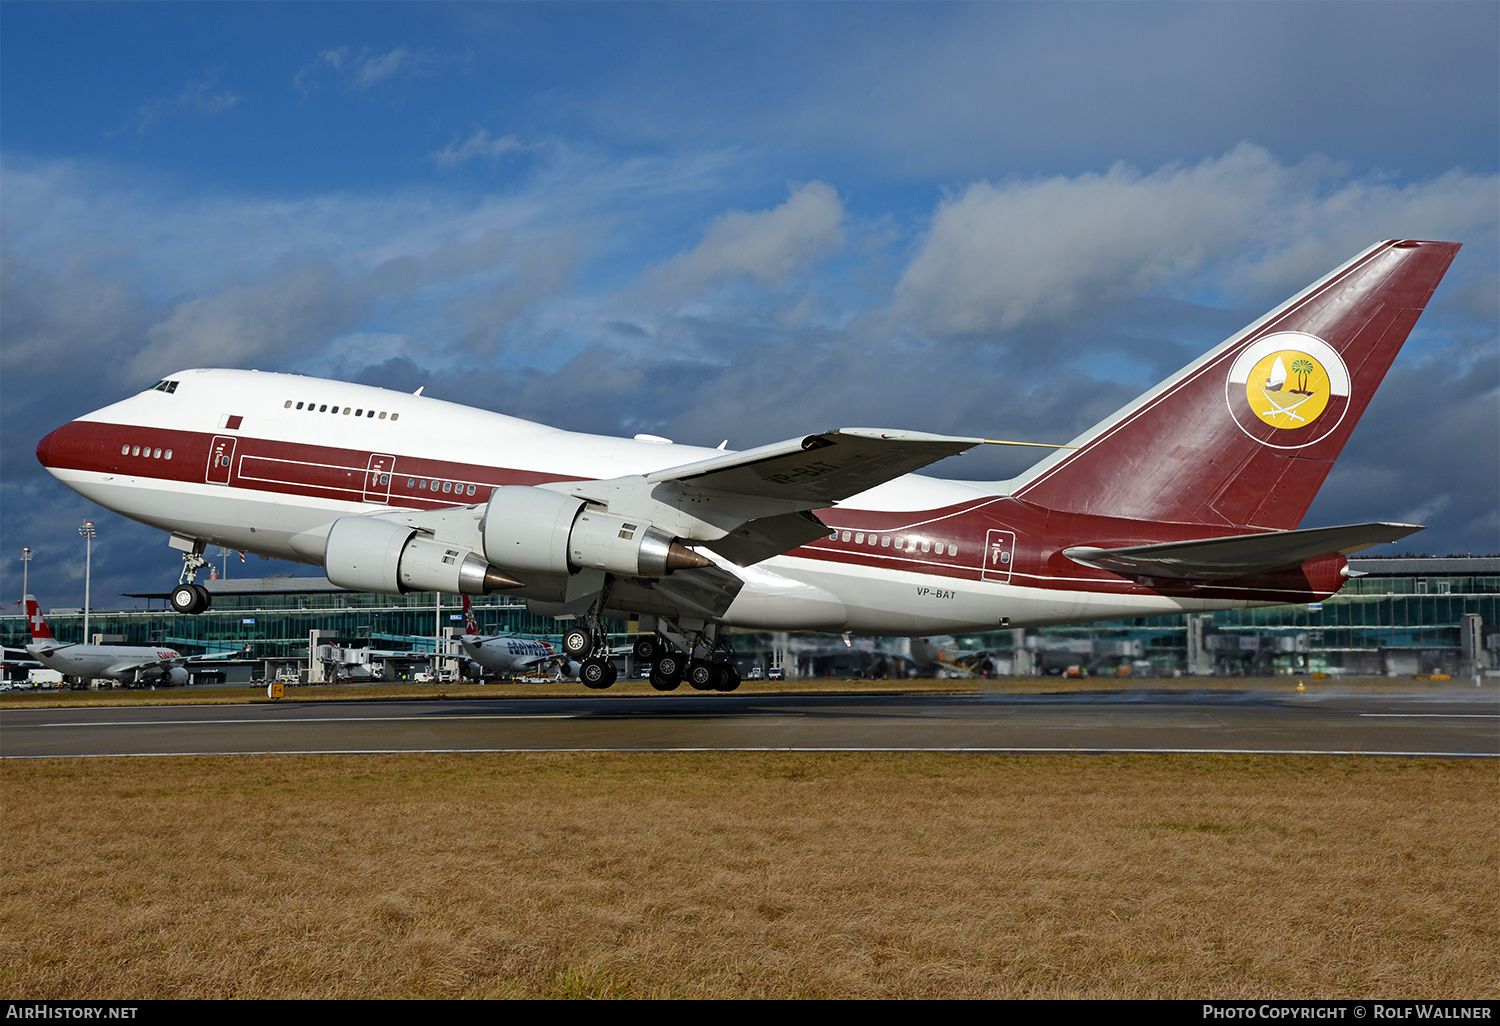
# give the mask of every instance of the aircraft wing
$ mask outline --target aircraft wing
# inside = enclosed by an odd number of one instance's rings
[[[115,676],[124,674],[166,672],[173,667],[184,666],[190,664],[240,657],[250,649],[248,645],[239,649],[227,651],[164,659],[124,661],[108,666],[102,674],[106,676]]]
[[[1365,524],[1265,533],[1116,548],[1077,546],[1064,549],[1064,555],[1081,564],[1125,575],[1190,580],[1226,579],[1293,568],[1309,560],[1338,554],[1347,555],[1378,544],[1393,542],[1425,528],[1419,526],[1388,523]]]
[[[828,530],[810,511],[835,505],[839,501],[983,443],[983,439],[881,429],[848,428],[805,436],[637,476],[591,481],[558,482],[545,486],[605,505],[612,514],[641,518],[685,540],[702,544],[743,567],[823,537]],[[710,575],[699,582],[708,591],[690,600],[693,606],[718,607],[722,598],[706,594],[724,587]]]
[[[168,661],[181,664],[213,661],[225,659],[242,658],[249,652],[251,646],[245,645],[238,649],[211,653],[205,653]]]
[[[27,670],[44,668],[44,664],[23,649],[4,649],[3,664],[5,668],[13,670]]]
[[[103,677],[120,677],[134,673],[148,674],[164,672],[180,661],[169,659],[165,660],[125,660],[109,665],[95,675]]]
[[[983,443],[982,439],[938,435],[919,432],[861,428],[846,428],[792,439],[648,474],[645,479],[652,484],[674,482],[712,491],[813,504],[810,508],[828,505]]]

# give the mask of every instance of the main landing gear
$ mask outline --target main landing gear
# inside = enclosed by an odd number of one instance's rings
[[[206,544],[201,541],[194,541],[190,550],[184,552],[182,557],[184,565],[178,584],[170,593],[170,603],[175,611],[181,614],[196,615],[208,609],[211,603],[211,596],[206,588],[195,583],[197,572],[211,564],[201,555]]]
[[[649,679],[653,688],[663,692],[676,690],[684,680],[695,690],[729,692],[736,690],[742,680],[731,661],[732,649],[719,637],[717,625],[709,624],[701,631],[686,631],[675,622],[662,618],[658,623],[659,635],[644,635],[635,641],[634,654],[637,659],[652,666]]]
[[[674,692],[685,680],[694,690],[732,692],[739,687],[742,678],[732,662],[732,649],[720,636],[718,625],[709,623],[700,630],[685,629],[675,620],[657,617],[656,632],[640,635],[633,644],[633,656],[638,663],[651,666],[649,680],[655,691]],[[608,689],[616,681],[616,670],[609,658],[603,614],[605,597],[602,593],[582,623],[571,627],[563,634],[562,648],[568,657],[580,661],[579,678],[586,687],[596,690]]]

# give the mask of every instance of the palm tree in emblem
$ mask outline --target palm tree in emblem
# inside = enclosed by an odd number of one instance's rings
[[[1294,391],[1298,394],[1309,395],[1307,388],[1307,377],[1316,370],[1314,365],[1309,359],[1296,359],[1292,365],[1292,371],[1300,376],[1302,386]]]

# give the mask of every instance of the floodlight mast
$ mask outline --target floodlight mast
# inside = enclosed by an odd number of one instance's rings
[[[86,521],[79,529],[79,534],[86,539],[86,581],[84,615],[83,644],[89,644],[91,572],[91,551],[92,541],[96,534],[94,521]]]

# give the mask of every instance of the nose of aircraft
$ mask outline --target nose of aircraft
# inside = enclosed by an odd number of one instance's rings
[[[75,421],[63,425],[44,436],[39,442],[36,449],[36,456],[40,463],[49,470],[75,465],[85,456],[88,445],[87,430],[79,422]]]
[[[56,465],[63,446],[62,435],[70,425],[66,425],[49,433],[40,440],[36,449],[36,455],[38,460],[44,467],[51,468]]]

